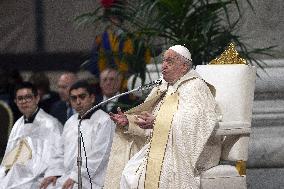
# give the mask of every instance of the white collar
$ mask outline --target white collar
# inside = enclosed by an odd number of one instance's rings
[[[168,91],[169,94],[171,94],[177,91],[178,87],[184,82],[194,78],[199,78],[201,79],[200,75],[194,70],[192,69],[189,71],[184,75],[177,81],[172,85],[168,85],[170,84],[164,80],[163,78],[162,83],[159,87],[159,89],[161,92]]]

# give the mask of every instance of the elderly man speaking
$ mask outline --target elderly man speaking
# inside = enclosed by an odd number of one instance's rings
[[[208,86],[192,68],[192,61],[190,52],[186,47],[179,45],[171,46],[164,54],[162,66],[163,82],[160,86],[153,89],[147,98],[144,103],[124,113],[120,112],[112,115],[112,119],[116,122],[118,126],[128,126],[128,132],[139,135],[139,128],[148,129],[152,129],[151,138],[150,142],[143,147],[137,154],[132,157],[123,170],[120,186],[122,189],[135,188],[143,188],[147,189],[158,188],[168,189],[185,188],[200,188],[200,176],[201,172],[208,169],[213,166],[218,164],[221,150],[221,139],[213,134],[218,118],[217,106],[213,96]]]

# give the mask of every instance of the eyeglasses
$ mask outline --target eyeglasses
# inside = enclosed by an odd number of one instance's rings
[[[19,103],[23,103],[24,101],[27,102],[31,102],[33,99],[34,95],[32,94],[28,94],[23,96],[18,96],[16,97],[16,101]]]
[[[83,100],[89,95],[85,93],[82,94],[80,94],[76,96],[77,95],[72,95],[71,94],[70,99],[72,102],[76,102],[78,98],[81,100]]]

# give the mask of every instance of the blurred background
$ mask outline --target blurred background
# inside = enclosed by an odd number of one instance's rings
[[[65,71],[79,72],[81,78],[93,78],[96,82],[99,77],[86,66],[92,59],[97,38],[106,28],[110,24],[100,17],[113,1],[77,0],[24,0],[20,1],[12,0],[1,0],[0,5],[0,72],[1,76],[0,83],[1,99],[5,101],[5,91],[12,90],[7,84],[12,84],[21,80],[28,80],[32,73],[43,72],[47,75],[52,90],[57,91],[56,82],[60,74]],[[284,131],[284,23],[284,0],[279,0],[237,0],[227,6],[225,13],[218,12],[224,20],[219,22],[225,26],[229,25],[226,18],[230,17],[231,23],[236,25],[230,33],[239,38],[246,49],[245,58],[250,58],[251,63],[258,67],[253,114],[253,132],[251,136],[247,176],[248,188],[282,188],[284,184]],[[140,72],[152,74],[154,78],[159,76],[159,59],[148,61],[146,57],[143,66],[133,63],[131,74],[138,74],[142,80],[150,81],[149,76],[142,76]],[[213,43],[209,48],[216,53],[208,56],[194,58],[198,64],[205,64],[225,49],[225,44]],[[157,45],[151,51],[152,57],[157,56],[172,42],[160,44],[160,34],[150,35],[145,31],[147,37],[157,36],[151,44]],[[192,45],[194,40],[183,40],[183,35],[173,41],[188,44],[189,49],[197,54],[198,50]],[[132,34],[142,28],[137,25],[138,30],[132,30],[134,21],[125,23],[121,29],[126,29],[126,33]],[[194,24],[186,26],[190,28],[194,28],[199,21]],[[155,19],[151,18],[151,23],[155,23]],[[146,17],[141,17],[140,20],[146,20]],[[227,45],[231,40],[224,41]],[[209,47],[206,42],[203,47]],[[239,46],[239,51],[245,50]],[[133,0],[129,4],[137,3]],[[144,44],[152,40],[147,39]],[[251,51],[260,53],[247,53]],[[123,8],[127,11],[127,5]],[[219,45],[218,49],[213,47]],[[238,42],[233,40],[238,46]]]

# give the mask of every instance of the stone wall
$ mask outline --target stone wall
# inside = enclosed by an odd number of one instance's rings
[[[259,68],[258,71],[259,76],[256,81],[255,97],[253,110],[252,133],[250,138],[249,153],[247,177],[248,188],[253,189],[282,188],[284,184],[284,181],[282,177],[284,170],[284,137],[284,92],[284,59],[277,59],[273,60],[268,60],[264,61],[268,64],[264,67],[264,70]]]
[[[239,24],[240,27],[237,33],[242,36],[244,41],[251,47],[256,48],[260,48],[272,46],[276,46],[274,55],[275,53],[276,58],[284,58],[284,46],[283,42],[284,34],[284,0],[250,0],[253,6],[253,11],[246,0],[239,0],[240,5],[240,9],[242,13],[242,17]],[[233,12],[232,15],[236,15]],[[235,12],[235,10],[232,11]]]

